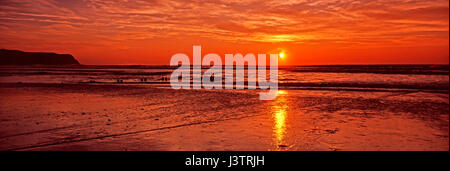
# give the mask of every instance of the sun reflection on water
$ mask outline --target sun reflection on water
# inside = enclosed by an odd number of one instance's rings
[[[289,145],[285,144],[286,126],[287,114],[287,109],[288,107],[286,98],[287,92],[282,90],[277,91],[278,95],[277,98],[273,103],[272,109],[274,124],[273,130],[274,134],[274,144],[276,145],[276,149],[279,150],[283,150],[281,149],[288,146]]]

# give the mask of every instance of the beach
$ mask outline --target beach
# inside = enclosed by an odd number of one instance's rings
[[[34,150],[38,151],[57,150],[69,151],[74,150],[100,151],[105,150],[124,151],[145,150],[168,151],[189,150],[212,151],[220,150],[245,151],[253,150],[272,151],[327,151],[418,150],[449,151],[449,101],[448,90],[431,91],[410,89],[401,91],[372,89],[368,90],[320,88],[322,89],[288,87],[279,89],[277,100],[267,101],[259,101],[259,90],[175,90],[165,86],[133,84],[75,84],[45,82],[35,83],[18,82],[12,83],[4,73],[3,81],[0,85],[0,150]],[[446,78],[448,87],[448,75],[444,75],[444,87]]]

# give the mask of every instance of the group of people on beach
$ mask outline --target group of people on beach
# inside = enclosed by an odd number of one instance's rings
[[[161,81],[169,81],[168,77],[164,75],[161,75],[160,80]],[[139,81],[143,83],[146,82],[147,82],[147,78],[143,77],[138,79],[140,80]],[[124,83],[124,80],[122,79],[117,79],[116,82],[119,83]]]

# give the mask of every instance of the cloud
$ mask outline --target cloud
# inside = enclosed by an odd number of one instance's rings
[[[186,36],[195,36],[222,41],[275,42],[324,42],[354,44],[383,44],[387,42],[404,43],[425,42],[421,39],[435,39],[439,41],[448,41],[448,28],[449,12],[448,0],[272,0],[144,0],[67,0],[63,1],[53,0],[1,0],[0,5],[0,36],[4,37],[0,45],[9,44],[9,40],[24,41],[43,41],[56,43],[62,41],[78,40],[80,45],[88,43],[100,45],[133,40],[144,40]]]

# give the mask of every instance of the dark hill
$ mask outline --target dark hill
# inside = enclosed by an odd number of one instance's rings
[[[42,52],[24,52],[16,50],[12,50],[0,49],[0,65],[78,65],[80,64],[72,55],[68,54],[44,53]]]

